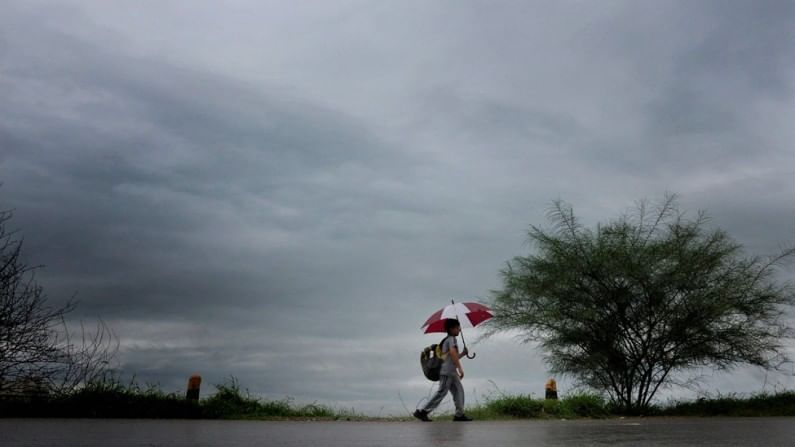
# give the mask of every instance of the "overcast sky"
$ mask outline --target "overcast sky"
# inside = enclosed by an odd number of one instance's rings
[[[641,198],[659,199],[666,191],[680,193],[685,209],[705,209],[751,253],[769,253],[795,240],[795,3],[788,1],[572,1],[565,2],[407,1],[141,1],[0,1],[0,207],[16,209],[13,224],[24,232],[27,259],[47,266],[37,276],[55,304],[76,294],[80,303],[73,320],[103,318],[121,339],[120,365],[125,372],[180,392],[191,372],[202,373],[206,390],[233,374],[255,395],[328,403],[374,414],[398,414],[428,394],[431,384],[420,374],[418,350],[441,337],[421,335],[419,324],[450,300],[486,300],[499,283],[498,270],[513,256],[527,254],[526,231],[530,224],[542,225],[550,201],[564,198],[589,225],[615,217]],[[471,403],[495,389],[541,394],[548,374],[540,353],[505,336],[476,344],[477,359],[465,364],[467,397]],[[765,373],[744,369],[706,379],[701,389],[748,392],[763,388]],[[793,376],[775,374],[767,383],[795,388]]]

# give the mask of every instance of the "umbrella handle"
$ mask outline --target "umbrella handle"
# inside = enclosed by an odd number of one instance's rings
[[[467,349],[466,344],[466,342],[463,335],[463,331],[461,331],[460,334],[462,341],[464,345],[464,349]],[[470,359],[474,359],[476,356],[475,352],[471,354],[466,354],[466,358]],[[451,300],[451,304],[455,305],[455,301]],[[458,316],[456,311],[456,320],[459,320]]]
[[[466,356],[466,358],[470,359],[474,359],[476,357],[476,353],[472,353],[472,354],[467,353]],[[466,342],[463,336],[463,332],[460,333],[464,347],[465,351],[467,349]]]

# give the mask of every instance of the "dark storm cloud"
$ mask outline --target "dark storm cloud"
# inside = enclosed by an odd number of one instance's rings
[[[290,276],[290,258],[252,266],[251,247],[272,251],[274,256],[298,234],[308,236],[330,225],[323,212],[349,206],[334,195],[351,184],[322,184],[348,172],[360,180],[389,179],[391,174],[380,172],[378,165],[400,168],[401,156],[380,157],[381,143],[340,114],[285,98],[273,98],[229,80],[217,79],[155,62],[125,57],[57,33],[44,31],[32,37],[42,39],[40,48],[33,43],[12,42],[25,52],[12,59],[14,68],[3,79],[4,103],[18,106],[6,110],[2,133],[7,146],[6,181],[9,194],[20,188],[18,200],[47,209],[48,219],[27,222],[23,206],[18,215],[29,233],[44,233],[36,225],[56,223],[52,239],[31,247],[66,277],[97,275],[97,289],[83,293],[91,306],[114,307],[123,313],[154,310],[162,313],[167,306],[185,307],[184,301],[167,298],[176,296],[209,306],[224,288],[230,298],[223,303],[224,307],[245,298],[240,289],[257,290],[257,299],[273,299],[270,293],[244,282],[261,282],[261,271],[275,283]],[[401,203],[374,191],[346,191],[352,206],[386,199],[380,208],[401,207]],[[253,230],[270,229],[252,242],[230,224]],[[43,83],[50,93],[60,90],[70,93],[53,99],[36,98]],[[64,62],[52,62],[46,55],[70,53]],[[27,54],[38,55],[42,60],[28,61]],[[123,271],[122,277],[108,278],[114,272]],[[211,271],[223,279],[201,275]],[[227,248],[236,256],[214,250]],[[192,293],[178,292],[188,286]]]
[[[397,391],[413,402],[428,391],[415,370],[416,349],[430,341],[416,330],[427,314],[450,299],[487,298],[503,261],[526,250],[523,233],[528,224],[541,224],[548,201],[560,197],[572,202],[587,224],[614,217],[641,197],[659,198],[665,190],[682,193],[687,208],[704,208],[753,252],[766,253],[793,239],[795,158],[792,147],[793,6],[787,2],[631,2],[492,5],[454,2],[446,4],[262,4],[195,2],[188,9],[166,2],[113,5],[74,1],[54,6],[44,2],[9,2],[0,18],[0,190],[3,204],[16,208],[14,223],[25,232],[27,257],[48,267],[38,276],[55,302],[76,294],[82,302],[74,318],[104,317],[122,339],[121,367],[145,380],[180,389],[187,375],[199,370],[211,384],[235,374],[254,393],[361,405],[362,409],[398,411]],[[486,390],[490,378],[510,390],[540,392],[546,374],[538,354],[505,338],[484,342],[480,359],[469,366],[470,387]],[[758,373],[745,372],[746,387],[757,386]]]

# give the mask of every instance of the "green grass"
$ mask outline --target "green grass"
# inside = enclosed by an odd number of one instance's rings
[[[155,386],[141,387],[134,383],[125,386],[116,380],[93,383],[74,391],[55,396],[21,397],[0,400],[0,417],[31,417],[118,418],[197,418],[202,416],[200,407],[174,393],[165,393]]]
[[[671,403],[660,409],[659,414],[667,416],[699,416],[703,417],[716,416],[768,417],[779,416],[795,416],[795,391],[785,391],[776,393],[761,393],[744,397],[736,394],[709,396],[692,401],[679,401]]]
[[[230,381],[216,386],[218,392],[200,402],[204,416],[210,418],[242,419],[283,418],[339,419],[343,418],[362,417],[351,410],[339,411],[329,406],[315,403],[295,406],[289,398],[281,400],[264,400],[252,397],[248,392],[243,392],[234,378]]]
[[[502,395],[487,397],[486,402],[467,409],[467,413],[474,418],[486,420],[505,419],[558,418],[564,419],[587,418],[604,418],[622,415],[613,410],[612,404],[599,395],[585,392],[566,395],[560,401],[539,399],[529,395]],[[784,391],[775,394],[764,393],[745,396],[734,394],[702,398],[692,401],[678,401],[649,408],[643,413],[648,416],[673,416],[696,417],[724,416],[731,417],[760,417],[795,416],[795,391]]]
[[[497,397],[493,396],[487,397],[485,402],[466,409],[467,414],[474,418],[484,420],[509,419],[558,418],[570,419],[577,418],[600,418],[609,416],[608,406],[605,400],[599,395],[590,393],[579,393],[566,396],[559,400],[549,400],[536,398],[531,395],[511,395],[501,394]]]
[[[485,420],[511,418],[536,418],[541,416],[544,404],[543,400],[536,399],[529,395],[504,395],[497,398],[488,398],[485,403],[468,408],[466,410],[467,415],[476,419]]]
[[[315,403],[300,405],[294,404],[291,399],[273,400],[258,399],[241,390],[237,381],[233,378],[225,383],[216,385],[216,392],[196,403],[186,400],[183,395],[176,393],[165,393],[155,386],[141,387],[134,382],[126,385],[117,380],[108,380],[90,384],[78,390],[56,396],[32,396],[0,399],[0,417],[55,417],[78,418],[136,418],[241,419],[308,419],[353,420],[366,418],[352,409],[339,409]]]
[[[609,406],[605,399],[600,395],[593,393],[582,393],[565,396],[559,403],[558,407],[558,412],[551,411],[548,413],[559,417],[566,418],[584,417],[585,418],[602,418],[610,415]],[[550,402],[554,405],[554,400]]]
[[[536,398],[531,395],[508,395],[501,393],[487,397],[484,403],[467,408],[467,414],[477,419],[486,420],[547,418],[569,419],[584,418],[602,418],[620,416],[609,402],[600,395],[593,393],[582,392],[564,396],[561,400],[548,400]],[[677,401],[662,405],[653,406],[643,413],[647,416],[673,416],[696,417],[724,416],[731,417],[760,417],[795,416],[795,391],[785,391],[772,394],[765,393],[743,396],[737,394],[710,396],[691,401]]]
[[[217,385],[215,393],[196,402],[187,401],[182,394],[164,392],[155,386],[140,386],[134,382],[123,384],[118,379],[101,381],[59,396],[32,396],[0,399],[0,417],[70,417],[93,418],[176,418],[239,419],[382,420],[403,420],[407,418],[374,418],[365,416],[352,409],[340,409],[318,403],[296,404],[291,399],[269,400],[256,398],[240,388],[238,381],[232,378],[227,382]],[[528,419],[538,418],[555,419],[598,418],[618,416],[609,402],[597,393],[579,392],[565,395],[559,400],[547,400],[528,395],[508,395],[498,389],[482,402],[467,408],[467,415],[479,420]],[[722,416],[795,416],[795,391],[784,391],[773,394],[757,394],[744,397],[737,394],[710,396],[691,401],[677,401],[653,407],[644,412],[647,416],[674,416],[697,417]]]

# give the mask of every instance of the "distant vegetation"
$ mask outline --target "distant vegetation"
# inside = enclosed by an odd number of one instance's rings
[[[614,417],[624,415],[621,406],[613,404],[597,394],[587,393],[576,393],[564,397],[558,401],[541,399],[528,395],[504,395],[489,399],[484,403],[467,409],[467,413],[478,420],[498,419],[559,418],[565,419]],[[679,416],[702,417],[718,416],[755,417],[795,416],[795,391],[786,391],[772,394],[762,393],[745,397],[736,395],[707,397],[691,401],[679,401],[661,405],[650,405],[643,416]]]
[[[731,395],[703,398],[693,401],[676,402],[667,406],[659,411],[659,415],[672,416],[735,416],[739,417],[778,416],[795,416],[795,391],[785,391],[772,394],[763,393],[745,397],[732,394]]]
[[[232,419],[264,419],[295,418],[350,419],[363,417],[352,410],[338,409],[325,405],[316,404],[294,405],[290,399],[274,400],[259,399],[240,389],[238,382],[233,378],[225,383],[217,385],[215,394],[196,402],[187,400],[183,395],[176,393],[166,393],[154,386],[141,387],[134,383],[126,385],[116,380],[93,383],[81,389],[58,395],[36,395],[5,397],[0,398],[0,417],[55,417],[78,418],[143,418]]]
[[[233,379],[225,384],[217,385],[216,393],[200,402],[203,417],[210,418],[235,419],[298,418],[348,419],[364,417],[352,410],[338,409],[325,405],[315,403],[300,405],[295,405],[287,398],[280,400],[264,400],[251,397],[247,392],[243,392],[236,381]]]
[[[562,418],[566,419],[583,418],[602,418],[610,416],[609,406],[601,396],[589,393],[581,393],[567,396],[559,400],[548,400],[535,398],[531,395],[504,395],[494,398],[490,398],[483,404],[477,405],[467,410],[467,414],[476,419],[498,419],[515,418],[519,419],[538,418]]]
[[[201,407],[179,395],[166,393],[155,387],[140,387],[136,384],[124,385],[117,381],[92,382],[83,388],[64,393],[6,396],[0,399],[0,416],[7,417],[124,418],[202,418]]]
[[[196,402],[187,400],[181,393],[166,393],[154,386],[142,387],[134,383],[124,384],[117,380],[98,382],[65,394],[53,395],[24,395],[0,397],[0,417],[114,418],[201,419],[246,419],[269,420],[292,419],[325,420],[401,420],[401,417],[374,418],[358,413],[353,409],[342,409],[320,404],[296,404],[290,399],[272,400],[258,399],[242,389],[233,377],[223,384],[216,385],[215,393]],[[596,393],[578,392],[565,395],[559,400],[548,400],[528,395],[510,395],[501,393],[467,408],[467,414],[479,420],[608,418],[624,415],[622,408]],[[710,396],[691,401],[677,401],[662,405],[650,405],[642,416],[689,416],[693,417],[732,416],[754,417],[763,416],[795,416],[795,390],[771,394]],[[445,420],[447,415],[435,415],[439,420]]]

